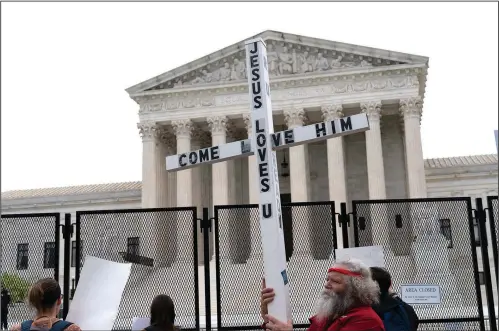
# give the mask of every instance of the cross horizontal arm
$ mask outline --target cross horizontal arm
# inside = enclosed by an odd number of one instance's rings
[[[304,144],[369,130],[369,125],[366,113],[362,113],[329,121],[277,132],[270,135],[272,145],[274,150],[278,150]],[[216,146],[209,147],[176,155],[166,157],[166,167],[168,171],[173,172],[187,169],[204,164],[209,164],[221,162],[236,158],[249,156],[253,155],[255,149],[252,145],[251,139],[247,139]],[[256,132],[260,129],[257,124]]]

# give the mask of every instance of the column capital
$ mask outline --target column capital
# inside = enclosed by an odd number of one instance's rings
[[[367,114],[370,121],[371,120],[379,120],[381,117],[381,109],[382,105],[380,100],[371,100],[373,101],[361,102],[360,107],[362,112]]]
[[[214,117],[209,117],[207,118],[207,122],[213,135],[214,134],[226,134],[228,129],[228,118],[225,116],[212,116]]]
[[[321,109],[322,115],[324,121],[330,121],[343,117],[343,111],[342,113],[343,108],[341,104],[328,104],[326,105],[321,105]]]
[[[137,123],[137,128],[139,129],[139,133],[143,141],[156,139],[160,136],[163,131],[162,127],[155,122],[139,122],[141,123]]]
[[[290,129],[295,127],[302,126],[303,126],[305,122],[307,119],[306,114],[304,109],[299,107],[295,107],[291,108],[288,108],[283,110],[284,117],[286,124]]]
[[[247,136],[250,137],[252,134],[252,122],[251,113],[248,113],[243,115],[243,121],[244,121],[247,132]]]
[[[420,118],[422,114],[422,98],[419,96],[415,97],[414,97],[403,99],[401,99],[399,103],[399,109],[400,113],[403,118]]]
[[[190,138],[193,130],[193,125],[191,120],[189,119],[184,119],[180,120],[172,121],[172,126],[177,137]]]

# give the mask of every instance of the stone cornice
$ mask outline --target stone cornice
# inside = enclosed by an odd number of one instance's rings
[[[476,165],[470,166],[452,167],[448,167],[436,169],[425,169],[425,174],[427,181],[450,181],[458,179],[466,179],[489,178],[495,178],[497,181],[498,173],[497,164],[491,164],[489,165]]]
[[[451,182],[457,180],[467,180],[488,179],[492,179],[497,182],[498,175],[498,171],[489,171],[487,172],[479,172],[467,173],[445,174],[426,174],[426,182],[430,183],[431,182],[437,182],[441,183],[446,182]]]
[[[126,90],[130,95],[152,88],[157,85],[187,74],[194,71],[199,70],[207,65],[230,55],[236,55],[240,57],[244,51],[244,41],[258,37],[263,39],[268,43],[270,41],[285,45],[290,44],[295,44],[305,48],[323,49],[338,53],[353,54],[367,58],[375,58],[395,62],[399,62],[411,64],[417,63],[428,64],[428,58],[421,56],[402,53],[349,44],[302,36],[273,31],[264,31],[264,32],[224,48],[218,51],[157,76],[131,87]]]
[[[122,202],[129,202],[140,201],[141,197],[141,190],[130,190],[132,191],[114,192],[105,192],[71,195],[47,197],[25,198],[21,199],[3,200],[1,208],[2,212],[8,210],[32,208],[52,208],[64,206],[76,206],[88,204],[98,204]]]

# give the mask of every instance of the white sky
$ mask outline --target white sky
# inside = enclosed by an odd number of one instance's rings
[[[498,12],[496,3],[156,3],[3,3],[1,22],[2,31],[1,104],[1,191],[20,189],[141,180],[141,143],[136,126],[138,107],[123,89],[268,29],[431,57],[422,125],[424,158],[491,153],[496,152],[493,130],[498,128]]]

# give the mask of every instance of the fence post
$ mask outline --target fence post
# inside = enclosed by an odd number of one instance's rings
[[[64,252],[63,273],[64,277],[63,284],[63,319],[65,319],[67,315],[69,310],[70,292],[70,286],[71,274],[70,270],[71,252],[71,241],[72,237],[73,229],[71,222],[71,214],[66,212],[65,217],[65,222],[62,228],[62,232],[64,241]]]
[[[349,219],[349,215],[347,212],[347,207],[345,202],[340,203],[340,214],[338,215],[339,219],[339,224],[342,230],[342,235],[343,247],[341,248],[349,248],[348,231]]]
[[[481,198],[477,198],[476,201],[475,217],[478,224],[481,247],[482,263],[483,267],[487,302],[488,312],[488,316],[490,331],[497,331],[497,324],[495,314],[495,310],[491,276],[490,269],[490,265],[488,251],[488,244],[486,226],[486,215]]]
[[[200,223],[201,229],[202,234],[203,232],[203,243],[204,265],[204,273],[205,295],[205,331],[211,331],[211,308],[210,277],[210,241],[211,223],[212,219],[209,216],[209,208],[203,208],[203,216]]]
[[[499,290],[499,266],[498,247],[497,228],[498,226],[496,217],[494,214],[494,205],[493,201],[498,200],[498,196],[487,196],[487,209],[489,216],[489,225],[491,236],[493,257],[494,261],[495,270],[496,284]],[[498,201],[496,204],[496,208],[498,208],[497,205]]]

